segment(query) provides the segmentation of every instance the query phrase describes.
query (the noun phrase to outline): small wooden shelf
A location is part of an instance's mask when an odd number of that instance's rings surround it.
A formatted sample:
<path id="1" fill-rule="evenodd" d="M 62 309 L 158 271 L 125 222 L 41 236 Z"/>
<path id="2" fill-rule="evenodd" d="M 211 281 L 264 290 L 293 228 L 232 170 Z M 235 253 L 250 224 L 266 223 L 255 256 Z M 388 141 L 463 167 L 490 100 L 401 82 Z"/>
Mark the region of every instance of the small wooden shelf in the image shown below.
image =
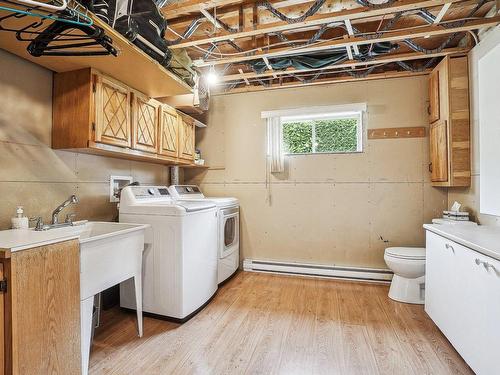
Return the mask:
<path id="1" fill-rule="evenodd" d="M 181 165 L 179 166 L 183 168 L 198 169 L 209 169 L 211 168 L 207 165 L 187 164 L 189 165 Z"/>
<path id="2" fill-rule="evenodd" d="M 166 69 L 130 42 L 119 33 L 96 17 L 92 16 L 95 24 L 105 29 L 107 35 L 113 39 L 113 45 L 119 52 L 118 56 L 66 57 L 59 57 L 49 56 L 35 57 L 29 54 L 26 49 L 29 43 L 17 40 L 14 32 L 0 32 L 0 48 L 19 56 L 34 63 L 56 72 L 65 72 L 90 67 L 98 70 L 153 98 L 176 95 L 182 95 L 192 93 L 192 89 L 178 77 Z M 13 28 L 25 27 L 29 22 L 33 22 L 37 19 L 30 17 L 24 17 L 20 19 L 10 19 L 6 25 Z M 0 11 L 0 16 L 8 15 L 6 11 Z"/>

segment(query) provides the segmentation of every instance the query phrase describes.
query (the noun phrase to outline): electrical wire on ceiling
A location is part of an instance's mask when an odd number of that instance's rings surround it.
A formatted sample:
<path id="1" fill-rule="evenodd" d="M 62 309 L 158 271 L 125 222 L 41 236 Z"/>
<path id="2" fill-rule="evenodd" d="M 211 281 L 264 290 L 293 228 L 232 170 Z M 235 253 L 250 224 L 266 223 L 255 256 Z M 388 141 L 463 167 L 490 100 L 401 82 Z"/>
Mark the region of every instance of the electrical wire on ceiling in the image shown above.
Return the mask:
<path id="1" fill-rule="evenodd" d="M 317 13 L 324 4 L 326 0 L 316 0 L 314 3 L 305 13 L 298 17 L 290 17 L 281 12 L 268 1 L 264 0 L 256 3 L 256 7 L 263 7 L 266 9 L 279 19 L 290 24 L 302 22 L 311 16 Z M 183 40 L 189 38 L 206 19 L 203 15 L 200 15 L 195 18 L 183 33 L 173 32 L 181 37 L 174 40 L 166 40 L 169 45 L 179 44 Z M 391 5 L 396 0 L 388 0 L 387 2 L 380 4 L 375 4 L 365 0 L 357 0 L 360 5 L 373 8 L 375 7 L 379 8 L 383 8 Z M 220 26 L 230 33 L 235 33 L 240 30 L 237 28 L 232 28 L 218 17 L 217 18 L 215 7 L 213 17 L 215 21 L 220 24 Z M 164 6 L 175 3 L 175 0 L 157 0 L 166 4 Z M 170 27 L 169 30 L 173 31 Z"/>
<path id="2" fill-rule="evenodd" d="M 324 4 L 326 0 L 316 0 L 313 4 L 305 13 L 298 17 L 289 17 L 281 12 L 276 8 L 268 1 L 264 0 L 265 1 L 257 1 L 256 6 L 264 7 L 269 11 L 275 16 L 281 20 L 290 24 L 303 22 L 308 18 L 318 12 L 319 10 Z"/>
<path id="3" fill-rule="evenodd" d="M 382 63 L 380 64 L 376 64 L 369 67 L 359 67 L 350 69 L 334 70 L 325 70 L 318 72 L 290 73 L 280 75 L 280 78 L 284 78 L 288 77 L 297 79 L 304 83 L 309 83 L 314 81 L 323 75 L 337 75 L 340 73 L 354 73 L 362 76 L 365 71 L 369 70 L 370 72 L 377 68 L 382 67 L 388 63 Z M 256 78 L 247 78 L 248 82 L 251 83 L 257 82 L 267 87 L 275 79 L 274 77 L 264 78 L 254 77 Z M 244 80 L 242 80 L 220 84 L 220 86 L 227 86 L 224 90 L 229 90 L 241 84 L 245 83 Z M 312 76 L 311 78 L 301 78 L 303 77 L 307 77 Z"/>

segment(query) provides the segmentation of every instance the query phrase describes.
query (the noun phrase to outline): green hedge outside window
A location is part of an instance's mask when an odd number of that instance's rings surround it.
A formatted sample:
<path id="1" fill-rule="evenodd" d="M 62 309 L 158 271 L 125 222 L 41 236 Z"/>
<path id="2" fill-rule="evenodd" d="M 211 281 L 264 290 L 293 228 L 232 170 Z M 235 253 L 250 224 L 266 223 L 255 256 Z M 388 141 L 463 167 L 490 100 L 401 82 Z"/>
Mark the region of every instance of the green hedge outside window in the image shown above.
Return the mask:
<path id="1" fill-rule="evenodd" d="M 283 142 L 285 153 L 292 154 L 317 153 L 337 153 L 354 152 L 358 151 L 358 118 L 344 118 L 343 119 L 315 120 L 289 122 L 283 123 Z"/>

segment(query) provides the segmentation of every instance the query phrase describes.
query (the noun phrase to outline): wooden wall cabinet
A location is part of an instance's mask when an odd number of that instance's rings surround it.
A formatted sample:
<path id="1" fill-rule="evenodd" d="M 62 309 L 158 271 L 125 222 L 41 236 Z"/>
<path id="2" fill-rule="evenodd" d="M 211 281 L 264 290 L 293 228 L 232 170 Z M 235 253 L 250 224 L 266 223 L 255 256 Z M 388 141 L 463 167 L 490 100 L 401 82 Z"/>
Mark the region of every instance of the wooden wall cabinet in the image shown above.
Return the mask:
<path id="1" fill-rule="evenodd" d="M 433 186 L 454 187 L 470 186 L 471 173 L 470 166 L 470 138 L 468 65 L 467 56 L 459 56 L 453 57 L 447 56 L 438 64 L 431 74 L 429 80 L 429 103 L 430 139 L 430 160 L 429 169 Z"/>
<path id="2" fill-rule="evenodd" d="M 172 157 L 179 157 L 179 116 L 177 112 L 172 108 L 166 105 L 162 105 L 160 108 L 160 125 L 159 144 L 158 151 L 160 154 Z"/>
<path id="3" fill-rule="evenodd" d="M 131 91 L 124 85 L 119 82 L 107 77 L 100 75 L 93 75 L 93 94 L 94 114 L 95 120 L 93 125 L 95 128 L 93 140 L 101 143 L 118 146 L 131 147 L 131 110 L 130 105 Z"/>
<path id="4" fill-rule="evenodd" d="M 81 375 L 80 316 L 80 260 L 78 240 L 72 240 L 11 253 L 0 251 L 0 276 L 7 288 L 0 293 L 0 316 L 1 320 L 0 339 L 2 357 L 0 363 L 0 374 L 29 375 L 52 374 Z"/>
<path id="5" fill-rule="evenodd" d="M 89 68 L 70 72 L 58 73 L 54 75 L 53 123 L 52 136 L 52 149 L 63 149 L 127 159 L 174 165 L 192 165 L 194 161 L 194 120 L 188 116 L 184 116 L 186 124 L 179 122 L 180 116 L 176 110 L 154 99 L 149 98 L 124 84 Z"/>
<path id="6" fill-rule="evenodd" d="M 194 121 L 190 118 L 183 115 L 179 115 L 179 127 L 180 125 L 179 134 L 179 159 L 190 160 L 188 161 L 194 160 L 195 148 L 195 125 Z"/>
<path id="7" fill-rule="evenodd" d="M 132 148 L 138 150 L 149 152 L 156 153 L 158 148 L 159 118 L 159 109 L 161 104 L 155 100 L 147 98 L 141 94 L 135 93 L 133 94 L 132 111 L 133 115 L 132 122 Z"/>

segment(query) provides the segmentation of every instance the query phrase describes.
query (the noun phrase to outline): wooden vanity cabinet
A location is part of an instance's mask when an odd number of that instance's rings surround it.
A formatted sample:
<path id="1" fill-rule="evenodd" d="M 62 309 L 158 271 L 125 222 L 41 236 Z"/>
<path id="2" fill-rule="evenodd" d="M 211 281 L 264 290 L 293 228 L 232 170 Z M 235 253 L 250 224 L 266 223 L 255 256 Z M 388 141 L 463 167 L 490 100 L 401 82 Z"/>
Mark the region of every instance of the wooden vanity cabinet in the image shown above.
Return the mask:
<path id="1" fill-rule="evenodd" d="M 467 56 L 447 56 L 439 63 L 430 75 L 429 80 L 430 163 L 429 169 L 433 186 L 453 187 L 470 186 L 471 173 L 470 168 L 470 138 L 468 65 Z"/>
<path id="2" fill-rule="evenodd" d="M 80 312 L 80 260 L 78 240 L 72 240 L 15 252 L 0 251 L 0 272 L 2 283 L 0 295 L 0 347 L 1 351 L 0 374 L 13 375 L 35 375 L 46 374 L 81 375 Z"/>
<path id="3" fill-rule="evenodd" d="M 184 123 L 180 123 L 180 116 L 176 110 L 129 87 L 90 68 L 74 71 L 54 74 L 52 148 L 70 150 L 127 159 L 174 165 L 188 165 L 194 163 L 194 120 L 187 115 Z"/>

